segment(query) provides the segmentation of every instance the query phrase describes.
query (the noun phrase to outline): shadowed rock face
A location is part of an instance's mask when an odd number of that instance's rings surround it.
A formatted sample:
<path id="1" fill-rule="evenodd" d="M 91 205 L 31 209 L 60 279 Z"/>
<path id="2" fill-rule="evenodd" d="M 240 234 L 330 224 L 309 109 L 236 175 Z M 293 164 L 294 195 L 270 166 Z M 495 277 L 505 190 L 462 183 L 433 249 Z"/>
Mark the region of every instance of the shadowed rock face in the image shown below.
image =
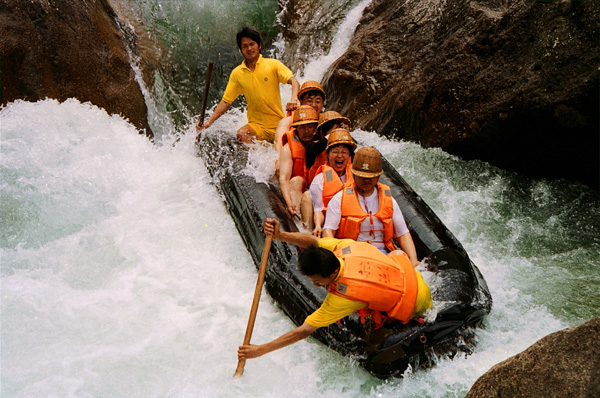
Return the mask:
<path id="1" fill-rule="evenodd" d="M 127 118 L 137 127 L 144 130 L 148 136 L 152 136 L 147 119 L 147 109 L 143 95 L 130 65 L 130 59 L 123 41 L 122 33 L 116 24 L 114 11 L 106 0 L 67 1 L 51 0 L 24 1 L 20 0 L 0 0 L 0 37 L 2 105 L 18 99 L 36 101 L 48 97 L 62 101 L 74 97 L 83 102 L 89 102 L 104 109 L 111 114 L 119 114 Z"/>
<path id="2" fill-rule="evenodd" d="M 285 51 L 282 55 L 282 62 L 294 71 L 303 69 L 307 61 L 317 54 L 330 52 L 332 41 L 336 32 L 335 26 L 339 26 L 348 13 L 361 0 L 280 0 L 280 5 L 283 9 L 280 15 L 279 24 L 282 35 L 285 40 Z"/>
<path id="3" fill-rule="evenodd" d="M 332 65 L 322 82 L 328 96 L 328 109 L 336 110 L 352 119 L 357 127 L 420 143 L 426 147 L 439 147 L 468 159 L 482 159 L 500 167 L 540 177 L 577 179 L 597 188 L 599 167 L 598 36 L 599 5 L 597 1 L 459 0 L 451 1 L 417 0 L 410 1 L 374 0 L 366 9 L 347 52 Z"/>
<path id="4" fill-rule="evenodd" d="M 600 331 L 600 318 L 596 318 L 580 326 L 560 331 L 543 338 L 523 352 L 496 365 L 477 380 L 465 398 L 519 397 L 523 398 L 554 397 L 600 397 L 600 342 L 598 338 Z"/>

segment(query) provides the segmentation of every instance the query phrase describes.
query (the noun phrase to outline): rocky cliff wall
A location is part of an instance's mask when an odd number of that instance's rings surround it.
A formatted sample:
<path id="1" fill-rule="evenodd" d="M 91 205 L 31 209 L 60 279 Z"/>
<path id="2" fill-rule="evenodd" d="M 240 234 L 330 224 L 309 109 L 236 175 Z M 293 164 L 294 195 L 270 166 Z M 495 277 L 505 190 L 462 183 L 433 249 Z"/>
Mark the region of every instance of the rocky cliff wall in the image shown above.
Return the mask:
<path id="1" fill-rule="evenodd" d="M 123 40 L 123 34 L 115 22 L 115 12 L 107 0 L 36 0 L 32 1 L 16 0 L 0 0 L 0 65 L 1 105 L 20 99 L 34 101 L 46 98 L 53 98 L 61 101 L 73 97 L 103 108 L 110 114 L 121 114 L 148 135 L 153 136 L 147 120 L 147 108 L 140 88 L 130 64 L 130 59 Z"/>
<path id="2" fill-rule="evenodd" d="M 354 120 L 356 126 L 385 135 L 418 142 L 426 147 L 439 147 L 468 159 L 480 159 L 504 168 L 539 177 L 577 179 L 597 188 L 599 166 L 598 38 L 599 2 L 591 0 L 572 1 L 486 0 L 374 0 L 366 9 L 348 49 L 330 68 L 322 82 L 328 95 L 328 109 L 336 110 Z M 304 19 L 293 20 L 294 32 L 303 31 Z"/>

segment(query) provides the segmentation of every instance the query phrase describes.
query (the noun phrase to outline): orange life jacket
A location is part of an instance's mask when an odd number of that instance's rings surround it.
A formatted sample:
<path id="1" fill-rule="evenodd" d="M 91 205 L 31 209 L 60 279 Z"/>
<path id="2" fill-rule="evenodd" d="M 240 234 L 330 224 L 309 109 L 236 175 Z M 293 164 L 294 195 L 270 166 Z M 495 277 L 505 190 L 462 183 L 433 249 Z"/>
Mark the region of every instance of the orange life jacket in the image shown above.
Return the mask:
<path id="1" fill-rule="evenodd" d="M 328 204 L 333 196 L 339 192 L 344 186 L 344 184 L 340 177 L 332 167 L 327 164 L 321 166 L 318 170 L 317 175 L 321 172 L 323 173 L 323 192 L 322 196 L 324 207 L 323 212 L 325 212 Z M 350 161 L 346 167 L 346 183 L 352 183 L 353 179 L 351 171 L 351 166 Z"/>
<path id="2" fill-rule="evenodd" d="M 327 164 L 328 160 L 326 151 L 323 151 L 316 157 L 314 162 L 312 166 L 308 169 L 307 178 L 307 184 L 309 187 L 316 175 L 319 174 L 321 166 Z"/>
<path id="3" fill-rule="evenodd" d="M 394 228 L 392 219 L 393 213 L 393 205 L 391 191 L 389 187 L 378 182 L 377 186 L 379 203 L 379 208 L 376 214 L 370 215 L 361 208 L 357 194 L 352 184 L 347 184 L 344 186 L 341 201 L 341 217 L 339 226 L 336 232 L 336 237 L 339 239 L 347 238 L 356 240 L 360 232 L 374 232 L 382 229 L 374 229 L 373 217 L 378 219 L 383 223 L 384 240 L 383 242 L 389 251 L 397 250 L 393 242 L 394 232 Z M 368 216 L 372 228 L 364 231 L 360 229 L 361 224 Z"/>
<path id="4" fill-rule="evenodd" d="M 416 304 L 418 289 L 417 273 L 407 255 L 399 255 L 387 256 L 383 254 L 375 247 L 365 242 L 353 242 L 333 252 L 337 257 L 344 260 L 345 266 L 337 279 L 328 286 L 329 293 L 355 301 L 367 303 L 367 310 L 378 312 L 386 312 L 389 317 L 406 323 L 411 319 Z"/>
<path id="5" fill-rule="evenodd" d="M 288 131 L 282 135 L 282 147 L 287 143 L 290 149 L 293 162 L 293 165 L 291 177 L 300 176 L 306 180 L 307 170 L 306 171 L 305 148 L 296 133 L 295 127 Z"/>

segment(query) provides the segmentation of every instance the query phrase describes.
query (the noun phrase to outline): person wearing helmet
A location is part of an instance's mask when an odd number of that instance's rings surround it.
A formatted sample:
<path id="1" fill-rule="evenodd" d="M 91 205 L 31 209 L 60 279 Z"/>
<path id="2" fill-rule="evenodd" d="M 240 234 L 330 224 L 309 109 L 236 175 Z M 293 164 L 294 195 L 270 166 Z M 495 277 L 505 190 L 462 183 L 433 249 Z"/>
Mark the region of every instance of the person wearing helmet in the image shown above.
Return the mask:
<path id="1" fill-rule="evenodd" d="M 323 237 L 336 237 L 340 239 L 348 238 L 360 241 L 367 241 L 375 246 L 384 253 L 391 252 L 397 250 L 392 239 L 396 238 L 400 244 L 400 248 L 406 253 L 414 266 L 419 263 L 414 243 L 398 204 L 391 194 L 390 188 L 378 182 L 380 176 L 383 172 L 380 153 L 374 147 L 362 147 L 356 153 L 351 168 L 353 182 L 348 184 L 331 199 L 327 207 L 326 217 L 322 233 Z"/>
<path id="2" fill-rule="evenodd" d="M 309 192 L 314 213 L 313 218 L 314 226 L 312 230 L 313 235 L 320 238 L 325 217 L 325 213 L 329 202 L 334 195 L 341 190 L 345 183 L 352 183 L 352 174 L 350 170 L 351 160 L 357 145 L 347 130 L 342 128 L 338 128 L 330 131 L 327 141 L 327 145 L 325 152 L 327 155 L 327 163 L 318 168 L 317 173 L 310 186 Z"/>
<path id="3" fill-rule="evenodd" d="M 260 34 L 251 28 L 245 27 L 238 32 L 236 37 L 238 47 L 244 58 L 243 62 L 232 71 L 222 99 L 213 112 L 209 119 L 202 124 L 197 123 L 195 128 L 199 131 L 209 127 L 228 110 L 233 101 L 242 93 L 248 105 L 247 112 L 248 123 L 237 130 L 236 136 L 243 142 L 248 143 L 255 139 L 273 142 L 275 137 L 275 130 L 278 123 L 284 116 L 282 109 L 279 84 L 289 84 L 293 87 L 290 100 L 286 105 L 286 110 L 291 111 L 296 108 L 299 84 L 289 69 L 278 60 L 269 58 L 263 58 L 260 52 L 262 48 Z"/>
<path id="4" fill-rule="evenodd" d="M 349 119 L 341 115 L 335 111 L 328 111 L 320 114 L 320 118 L 316 133 L 317 140 L 306 145 L 306 166 L 308 170 L 307 183 L 310 186 L 319 168 L 323 165 L 327 163 L 327 155 L 325 151 L 328 144 L 327 137 L 332 130 L 339 128 L 343 128 L 349 131 L 351 123 Z"/>
<path id="5" fill-rule="evenodd" d="M 317 114 L 320 114 L 324 106 L 326 95 L 320 84 L 316 81 L 312 80 L 308 80 L 302 84 L 298 93 L 300 105 L 307 105 L 311 106 L 316 110 Z M 290 115 L 281 119 L 278 123 L 275 133 L 275 148 L 279 154 L 281 148 L 281 138 L 286 132 L 290 130 L 292 121 L 292 115 Z M 276 160 L 276 173 L 278 169 L 278 163 Z"/>
<path id="6" fill-rule="evenodd" d="M 282 138 L 282 144 L 280 160 L 280 171 L 279 175 L 280 189 L 288 211 L 292 216 L 299 215 L 301 198 L 306 186 L 305 145 L 313 140 L 318 122 L 318 113 L 314 108 L 308 105 L 301 105 L 293 113 L 292 129 L 284 134 Z M 305 213 L 302 221 L 307 221 L 308 217 Z"/>

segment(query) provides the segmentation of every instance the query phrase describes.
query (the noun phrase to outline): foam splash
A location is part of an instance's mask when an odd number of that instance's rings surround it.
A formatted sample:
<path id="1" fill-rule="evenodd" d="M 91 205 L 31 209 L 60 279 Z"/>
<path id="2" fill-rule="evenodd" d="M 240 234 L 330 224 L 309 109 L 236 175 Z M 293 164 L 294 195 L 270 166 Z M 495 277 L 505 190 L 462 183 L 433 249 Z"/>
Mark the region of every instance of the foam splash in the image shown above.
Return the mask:
<path id="1" fill-rule="evenodd" d="M 320 353 L 327 349 L 317 344 L 301 344 L 266 358 L 247 363 L 245 383 L 235 383 L 231 377 L 237 363 L 235 350 L 243 339 L 257 272 L 201 161 L 195 155 L 194 134 L 185 135 L 171 145 L 155 146 L 120 117 L 107 115 L 103 110 L 71 99 L 62 104 L 49 100 L 36 103 L 17 102 L 1 110 L 2 132 L 2 220 L 10 220 L 10 232 L 2 235 L 2 396 L 150 396 L 235 396 L 246 390 L 249 396 L 281 395 L 288 390 L 305 391 L 305 376 L 318 380 Z M 253 341 L 266 341 L 292 328 L 291 322 L 263 295 Z M 338 357 L 336 366 L 349 366 L 347 360 Z M 307 391 L 320 396 L 320 388 L 314 385 Z M 21 207 L 6 208 L 7 203 L 22 203 Z"/>

